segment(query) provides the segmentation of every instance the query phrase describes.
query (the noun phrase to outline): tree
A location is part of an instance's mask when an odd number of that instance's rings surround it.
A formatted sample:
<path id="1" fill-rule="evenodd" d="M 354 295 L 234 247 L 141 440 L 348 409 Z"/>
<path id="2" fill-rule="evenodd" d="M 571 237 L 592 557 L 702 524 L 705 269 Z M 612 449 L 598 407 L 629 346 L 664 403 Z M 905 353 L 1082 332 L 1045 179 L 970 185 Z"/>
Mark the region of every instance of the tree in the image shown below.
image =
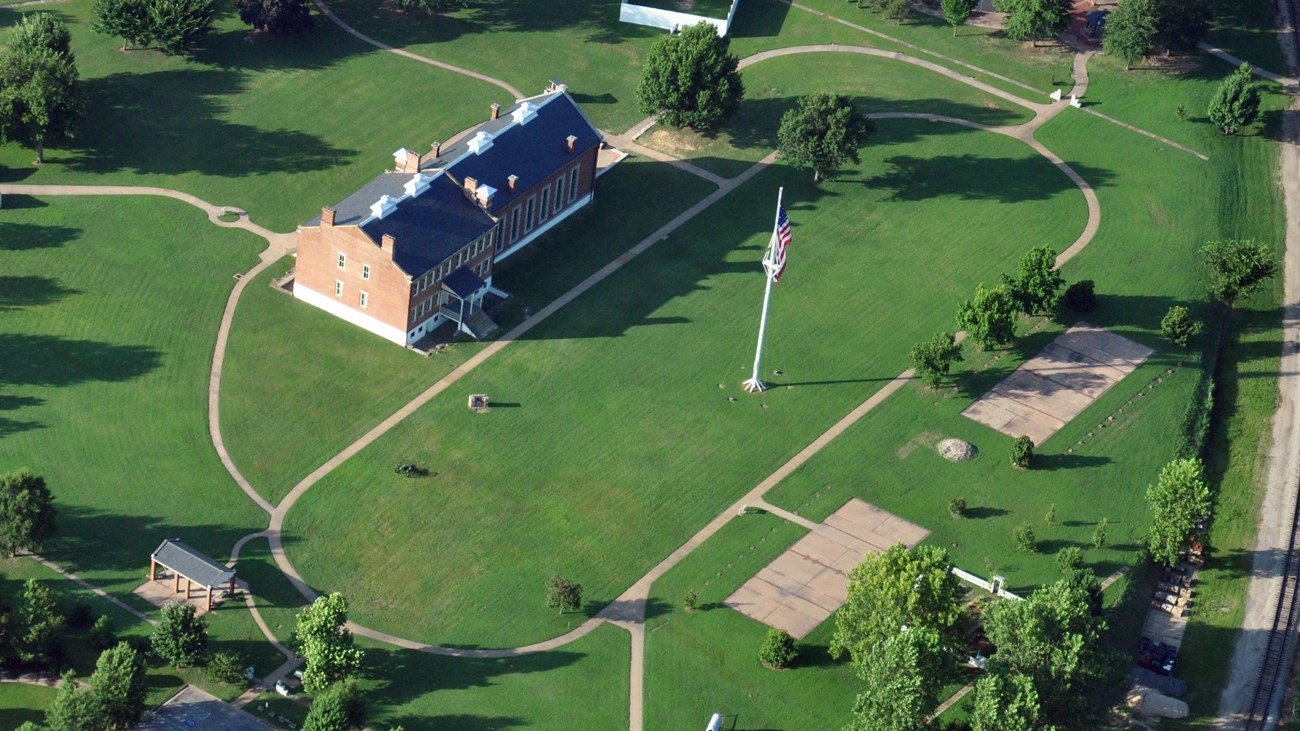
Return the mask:
<path id="1" fill-rule="evenodd" d="M 101 651 L 113 646 L 116 642 L 115 627 L 112 618 L 106 614 L 97 618 L 93 624 L 88 634 L 88 638 L 92 647 Z"/>
<path id="2" fill-rule="evenodd" d="M 1068 27 L 1070 2 L 1066 0 L 995 0 L 995 7 L 1000 11 L 1008 14 L 1004 27 L 1006 35 L 1015 40 L 1032 40 L 1036 46 L 1039 40 L 1048 39 L 1062 32 Z"/>
<path id="3" fill-rule="evenodd" d="M 1012 466 L 1020 469 L 1027 469 L 1032 465 L 1034 445 L 1030 437 L 1022 435 L 1014 440 L 1011 447 L 1010 456 L 1010 461 Z"/>
<path id="4" fill-rule="evenodd" d="M 52 655 L 51 646 L 56 641 L 58 631 L 65 624 L 49 587 L 29 578 L 25 583 L 18 615 L 17 656 L 23 663 L 49 663 Z"/>
<path id="5" fill-rule="evenodd" d="M 1015 337 L 1015 319 L 1017 308 L 1015 301 L 1009 289 L 1004 284 L 987 290 L 982 283 L 977 288 L 974 298 L 960 306 L 957 317 L 957 326 L 965 330 L 982 349 L 987 350 L 1010 344 Z"/>
<path id="6" fill-rule="evenodd" d="M 214 654 L 209 658 L 205 668 L 205 674 L 208 679 L 213 682 L 230 685 L 242 684 L 245 680 L 243 670 L 246 665 L 246 661 L 243 655 L 237 652 L 223 651 Z"/>
<path id="7" fill-rule="evenodd" d="M 778 132 L 778 150 L 785 159 L 800 169 L 813 169 L 815 182 L 828 175 L 845 164 L 859 162 L 858 149 L 866 144 L 874 129 L 873 123 L 855 109 L 850 98 L 844 95 L 824 93 L 800 97 L 797 108 L 787 111 L 782 117 Z"/>
<path id="8" fill-rule="evenodd" d="M 758 653 L 758 658 L 763 666 L 772 670 L 781 670 L 789 667 L 797 657 L 798 650 L 793 639 L 789 633 L 784 630 L 772 628 L 767 633 Z"/>
<path id="9" fill-rule="evenodd" d="M 561 576 L 557 575 L 549 579 L 546 586 L 547 592 L 547 600 L 546 605 L 551 608 L 558 608 L 561 614 L 567 611 L 576 611 L 581 607 L 582 585 Z"/>
<path id="10" fill-rule="evenodd" d="M 1151 53 L 1158 35 L 1158 13 L 1157 0 L 1125 0 L 1107 16 L 1103 44 L 1104 51 L 1123 60 L 1127 70 Z"/>
<path id="11" fill-rule="evenodd" d="M 1050 246 L 1039 246 L 1030 250 L 1019 260 L 1017 277 L 1013 278 L 1003 275 L 1003 281 L 1021 311 L 1028 315 L 1046 313 L 1055 310 L 1060 298 L 1060 291 L 1064 284 L 1064 280 L 1055 266 L 1056 253 Z"/>
<path id="12" fill-rule="evenodd" d="M 677 35 L 664 38 L 655 44 L 646 57 L 644 73 L 637 90 L 639 107 L 642 112 L 657 115 L 660 121 L 675 128 L 690 127 L 699 131 L 714 131 L 735 113 L 743 96 L 744 88 L 738 69 L 738 58 L 729 52 L 729 37 L 719 37 L 713 25 L 703 22 L 685 28 Z"/>
<path id="13" fill-rule="evenodd" d="M 1026 522 L 1016 527 L 1013 531 L 1013 536 L 1016 550 L 1027 553 L 1035 553 L 1038 549 L 1036 535 L 1031 525 Z"/>
<path id="14" fill-rule="evenodd" d="M 256 30 L 266 31 L 274 35 L 290 35 L 310 31 L 315 25 L 306 0 L 235 0 L 235 4 L 241 20 Z"/>
<path id="15" fill-rule="evenodd" d="M 1157 25 L 1162 43 L 1169 49 L 1190 50 L 1195 49 L 1208 33 L 1212 17 L 1210 0 L 1162 0 L 1158 3 L 1159 15 Z"/>
<path id="16" fill-rule="evenodd" d="M 12 557 L 23 549 L 38 553 L 57 533 L 57 512 L 53 504 L 52 495 L 43 477 L 35 475 L 26 469 L 0 475 L 0 550 Z"/>
<path id="17" fill-rule="evenodd" d="M 104 651 L 98 658 L 95 671 L 89 679 L 90 687 L 101 703 L 110 723 L 114 728 L 125 729 L 134 726 L 140 719 L 146 707 L 145 702 L 147 693 L 146 666 L 144 659 L 138 651 L 127 642 L 122 642 L 114 647 Z"/>
<path id="18" fill-rule="evenodd" d="M 214 26 L 217 11 L 216 0 L 148 0 L 147 4 L 150 42 L 157 48 L 167 55 L 188 55 L 203 38 L 210 33 Z"/>
<path id="19" fill-rule="evenodd" d="M 1175 565 L 1188 536 L 1208 513 L 1210 508 L 1210 490 L 1204 479 L 1204 467 L 1200 459 L 1174 459 L 1162 468 L 1156 484 L 1148 487 L 1147 498 L 1153 513 L 1153 522 L 1148 536 L 1147 547 L 1154 561 L 1167 566 Z"/>
<path id="20" fill-rule="evenodd" d="M 941 0 L 941 6 L 945 19 L 953 28 L 953 37 L 957 36 L 957 28 L 965 23 L 978 5 L 978 0 Z"/>
<path id="21" fill-rule="evenodd" d="M 1191 337 L 1197 332 L 1197 327 L 1191 316 L 1190 312 L 1187 308 L 1180 306 L 1172 306 L 1161 321 L 1161 331 L 1164 338 L 1181 347 L 1186 347 Z"/>
<path id="22" fill-rule="evenodd" d="M 912 13 L 911 0 L 885 0 L 882 9 L 882 16 L 886 19 L 900 23 L 908 18 Z"/>
<path id="23" fill-rule="evenodd" d="M 171 602 L 163 607 L 161 620 L 149 638 L 154 654 L 178 668 L 193 666 L 200 662 L 208 641 L 206 618 L 197 616 L 195 606 L 185 602 Z"/>
<path id="24" fill-rule="evenodd" d="M 963 498 L 957 497 L 949 500 L 948 505 L 948 511 L 951 518 L 960 518 L 965 515 L 967 508 L 967 501 Z"/>
<path id="25" fill-rule="evenodd" d="M 1258 117 L 1260 102 L 1260 93 L 1258 85 L 1254 82 L 1249 64 L 1244 63 L 1222 82 L 1209 103 L 1208 112 L 1209 119 L 1224 135 L 1235 135 L 1241 128 L 1250 124 Z"/>
<path id="26" fill-rule="evenodd" d="M 1057 517 L 1055 504 L 1054 503 L 1050 505 L 1048 513 L 1044 517 L 1044 522 L 1048 528 L 1052 528 L 1056 521 Z"/>
<path id="27" fill-rule="evenodd" d="M 1056 556 L 1056 560 L 1058 567 L 1064 573 L 1068 574 L 1080 570 L 1083 565 L 1083 558 L 1081 549 L 1077 546 L 1070 546 L 1059 551 Z"/>
<path id="28" fill-rule="evenodd" d="M 1094 547 L 1099 549 L 1104 547 L 1107 542 L 1107 533 L 1108 519 L 1103 518 L 1095 527 L 1091 540 Z"/>
<path id="29" fill-rule="evenodd" d="M 689 589 L 684 596 L 683 603 L 684 609 L 688 612 L 693 612 L 697 607 L 699 592 L 697 589 Z"/>
<path id="30" fill-rule="evenodd" d="M 314 699 L 302 727 L 302 731 L 344 731 L 355 728 L 362 728 L 365 722 L 366 710 L 360 690 L 355 680 L 349 679 L 332 686 Z"/>
<path id="31" fill-rule="evenodd" d="M 937 632 L 947 645 L 959 642 L 957 624 L 962 615 L 961 603 L 964 592 L 957 578 L 949 572 L 950 561 L 947 551 L 937 546 L 922 545 L 910 550 L 901 544 L 895 544 L 884 552 L 868 556 L 850 572 L 846 602 L 836 614 L 836 630 L 830 646 L 831 655 L 836 658 L 848 651 L 859 674 L 864 672 L 869 658 L 879 644 L 898 633 L 904 625 L 912 629 L 931 629 Z"/>
<path id="32" fill-rule="evenodd" d="M 74 58 L 70 46 L 71 37 L 66 24 L 54 15 L 46 12 L 37 12 L 21 17 L 8 35 L 7 44 L 9 49 L 26 51 L 41 48 L 47 48 L 70 60 Z"/>
<path id="33" fill-rule="evenodd" d="M 1038 724 L 1041 711 L 1038 696 L 1031 680 L 1026 676 L 1007 673 L 989 674 L 977 681 L 974 688 L 970 724 L 972 731 L 1034 731 L 1040 728 Z"/>
<path id="34" fill-rule="evenodd" d="M 70 138 L 84 115 L 78 84 L 78 71 L 72 58 L 48 47 L 33 48 L 9 47 L 0 56 L 0 139 L 35 147 L 37 154 L 36 164 L 43 164 L 45 142 Z"/>
<path id="35" fill-rule="evenodd" d="M 91 28 L 98 33 L 123 38 L 122 51 L 127 50 L 130 44 L 141 45 L 147 44 L 152 36 L 152 27 L 150 21 L 148 5 L 149 0 L 95 0 L 93 8 L 95 19 L 92 23 Z"/>
<path id="36" fill-rule="evenodd" d="M 75 675 L 71 670 L 62 675 L 62 682 L 55 699 L 46 714 L 46 726 L 52 731 L 103 731 L 109 727 L 110 721 L 108 714 L 97 694 L 87 689 L 80 688 L 75 681 Z"/>
<path id="37" fill-rule="evenodd" d="M 1093 603 L 1088 590 L 1072 579 L 1066 578 L 1039 589 L 1023 601 L 1002 600 L 992 604 L 983 614 L 985 633 L 998 650 L 989 659 L 988 668 L 991 675 L 1012 674 L 1028 678 L 1038 696 L 1047 720 L 1063 719 L 1081 709 L 1085 693 L 1105 672 L 1108 659 L 1101 647 L 1101 636 L 1107 626 L 1104 619 L 1092 611 Z"/>
<path id="38" fill-rule="evenodd" d="M 1278 269 L 1278 262 L 1266 244 L 1252 240 L 1229 240 L 1209 242 L 1201 250 L 1202 263 L 1207 271 L 1209 280 L 1208 290 L 1209 296 L 1231 308 L 1237 299 L 1252 293 L 1267 280 L 1275 276 Z"/>
<path id="39" fill-rule="evenodd" d="M 861 674 L 865 684 L 863 691 L 857 696 L 853 712 L 854 716 L 845 731 L 911 731 L 925 727 L 925 720 L 937 704 L 943 678 L 951 659 L 944 649 L 940 635 L 931 628 L 909 628 L 890 637 L 870 653 Z"/>
<path id="40" fill-rule="evenodd" d="M 396 6 L 400 9 L 407 12 L 422 12 L 429 15 L 441 14 L 465 7 L 465 2 L 461 0 L 396 0 Z"/>
<path id="41" fill-rule="evenodd" d="M 364 654 L 361 649 L 355 647 L 353 636 L 347 628 L 348 606 L 346 599 L 338 592 L 316 597 L 315 601 L 297 615 L 296 626 L 290 640 L 291 646 L 306 661 L 302 679 L 304 689 L 315 696 L 334 684 L 359 675 Z"/>
<path id="42" fill-rule="evenodd" d="M 932 388 L 938 388 L 949 373 L 953 363 L 963 360 L 960 345 L 956 343 L 954 333 L 938 333 L 929 340 L 914 345 L 910 353 L 910 360 L 917 373 L 926 384 Z"/>

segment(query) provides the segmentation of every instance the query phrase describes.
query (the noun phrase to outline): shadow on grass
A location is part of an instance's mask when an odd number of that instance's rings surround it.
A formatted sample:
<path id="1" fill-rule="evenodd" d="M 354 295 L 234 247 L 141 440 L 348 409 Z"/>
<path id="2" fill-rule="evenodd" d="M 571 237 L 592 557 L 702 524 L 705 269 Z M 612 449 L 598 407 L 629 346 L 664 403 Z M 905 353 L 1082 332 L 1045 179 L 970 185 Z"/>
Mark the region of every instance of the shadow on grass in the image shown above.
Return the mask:
<path id="1" fill-rule="evenodd" d="M 0 353 L 8 353 L 15 357 L 0 358 L 0 384 L 55 387 L 68 386 L 90 381 L 114 382 L 131 380 L 151 372 L 162 365 L 162 352 L 147 346 L 118 345 L 93 341 L 68 339 L 55 336 L 19 334 L 0 334 Z"/>
<path id="2" fill-rule="evenodd" d="M 789 3 L 776 1 L 758 2 L 751 0 L 747 2 L 741 2 L 733 19 L 728 35 L 735 38 L 774 37 L 779 35 L 791 8 Z"/>
<path id="3" fill-rule="evenodd" d="M 18 251 L 59 247 L 74 240 L 80 236 L 82 229 L 63 226 L 47 226 L 23 223 L 0 222 L 0 251 Z M 4 196 L 3 205 L 5 209 L 36 207 L 42 207 L 47 204 L 27 196 L 11 196 Z M 0 288 L 0 297 L 4 294 Z"/>
<path id="4" fill-rule="evenodd" d="M 45 305 L 60 301 L 70 295 L 79 294 L 78 290 L 66 288 L 56 280 L 41 276 L 0 276 L 0 312 L 20 309 L 26 307 Z"/>
<path id="5" fill-rule="evenodd" d="M 895 156 L 884 161 L 893 168 L 885 173 L 857 181 L 869 187 L 890 190 L 892 200 L 914 201 L 940 197 L 955 197 L 965 200 L 994 201 L 1002 203 L 1013 203 L 1031 200 L 1046 200 L 1062 192 L 1078 189 L 1072 181 L 1053 167 L 1044 166 L 1038 158 L 996 158 L 968 155 L 922 158 Z M 1114 175 L 1108 170 L 1076 164 L 1070 165 L 1095 188 L 1108 184 Z"/>
<path id="6" fill-rule="evenodd" d="M 983 519 L 999 517 L 1007 515 L 1011 512 L 1003 508 L 989 507 L 975 507 L 973 508 L 968 508 L 963 515 L 964 518 L 975 519 Z"/>

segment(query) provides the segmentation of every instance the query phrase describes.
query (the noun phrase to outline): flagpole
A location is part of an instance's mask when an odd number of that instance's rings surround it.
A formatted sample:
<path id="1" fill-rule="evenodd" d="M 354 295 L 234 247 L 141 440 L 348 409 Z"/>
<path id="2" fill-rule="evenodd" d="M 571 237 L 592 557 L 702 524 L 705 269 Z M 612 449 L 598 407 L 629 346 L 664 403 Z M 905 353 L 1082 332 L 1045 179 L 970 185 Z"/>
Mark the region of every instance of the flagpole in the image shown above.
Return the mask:
<path id="1" fill-rule="evenodd" d="M 778 193 L 778 200 L 771 239 L 768 251 L 763 260 L 764 269 L 766 274 L 766 285 L 761 317 L 755 358 L 751 378 L 742 383 L 744 390 L 750 393 L 758 393 L 766 390 L 766 385 L 760 377 L 762 353 L 772 288 L 776 271 L 771 260 L 772 246 L 777 245 L 777 228 L 779 224 L 781 206 L 783 197 L 783 186 Z"/>

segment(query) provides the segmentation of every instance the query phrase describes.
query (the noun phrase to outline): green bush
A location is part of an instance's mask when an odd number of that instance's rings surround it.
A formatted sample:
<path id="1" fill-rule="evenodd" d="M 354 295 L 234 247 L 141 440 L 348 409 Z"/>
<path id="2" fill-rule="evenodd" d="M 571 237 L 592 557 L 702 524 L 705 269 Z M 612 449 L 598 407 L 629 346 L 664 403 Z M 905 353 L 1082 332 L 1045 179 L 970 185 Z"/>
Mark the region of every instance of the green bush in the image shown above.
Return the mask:
<path id="1" fill-rule="evenodd" d="M 231 685 L 242 684 L 245 680 L 242 669 L 246 666 L 246 660 L 241 654 L 231 651 L 222 651 L 214 654 L 209 658 L 205 671 L 205 675 L 211 682 Z"/>
<path id="2" fill-rule="evenodd" d="M 1027 436 L 1020 436 L 1013 442 L 1010 453 L 1010 462 L 1015 468 L 1026 469 L 1030 467 L 1033 459 L 1033 441 Z"/>
<path id="3" fill-rule="evenodd" d="M 964 516 L 967 509 L 967 501 L 963 498 L 957 497 L 949 500 L 948 505 L 948 511 L 951 517 L 955 518 L 959 518 Z"/>
<path id="4" fill-rule="evenodd" d="M 104 650 L 117 644 L 116 639 L 114 621 L 107 615 L 100 615 L 95 621 L 89 632 L 89 642 L 95 649 Z"/>
<path id="5" fill-rule="evenodd" d="M 698 600 L 699 592 L 695 589 L 689 589 L 684 596 L 683 605 L 687 612 L 696 610 Z"/>
<path id="6" fill-rule="evenodd" d="M 1056 562 L 1062 573 L 1069 574 L 1081 568 L 1083 564 L 1082 552 L 1080 548 L 1076 546 L 1073 546 L 1062 549 L 1056 556 Z"/>
<path id="7" fill-rule="evenodd" d="M 1037 552 L 1038 548 L 1036 539 L 1036 535 L 1029 523 L 1023 523 L 1013 530 L 1013 536 L 1016 550 L 1028 553 L 1032 553 Z"/>
<path id="8" fill-rule="evenodd" d="M 1161 332 L 1163 337 L 1172 343 L 1181 347 L 1186 347 L 1192 337 L 1197 332 L 1198 327 L 1187 308 L 1175 305 L 1170 308 L 1161 322 Z"/>
<path id="9" fill-rule="evenodd" d="M 786 631 L 774 628 L 769 630 L 759 651 L 758 657 L 763 666 L 775 670 L 784 669 L 790 666 L 797 657 L 798 651 L 793 639 Z"/>
<path id="10" fill-rule="evenodd" d="M 1070 309 L 1079 312 L 1086 312 L 1094 310 L 1096 306 L 1095 284 L 1093 280 L 1081 280 L 1070 285 L 1064 295 L 1065 302 Z"/>

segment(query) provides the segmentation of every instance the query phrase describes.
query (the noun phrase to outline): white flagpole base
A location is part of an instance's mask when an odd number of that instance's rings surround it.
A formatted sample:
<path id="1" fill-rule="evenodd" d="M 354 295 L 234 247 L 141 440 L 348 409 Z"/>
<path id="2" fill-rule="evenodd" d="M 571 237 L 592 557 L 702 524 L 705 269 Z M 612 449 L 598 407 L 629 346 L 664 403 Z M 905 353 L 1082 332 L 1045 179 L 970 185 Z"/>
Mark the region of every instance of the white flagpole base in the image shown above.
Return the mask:
<path id="1" fill-rule="evenodd" d="M 749 393 L 761 393 L 767 389 L 767 385 L 763 382 L 755 378 L 751 378 L 742 383 L 742 388 Z"/>

